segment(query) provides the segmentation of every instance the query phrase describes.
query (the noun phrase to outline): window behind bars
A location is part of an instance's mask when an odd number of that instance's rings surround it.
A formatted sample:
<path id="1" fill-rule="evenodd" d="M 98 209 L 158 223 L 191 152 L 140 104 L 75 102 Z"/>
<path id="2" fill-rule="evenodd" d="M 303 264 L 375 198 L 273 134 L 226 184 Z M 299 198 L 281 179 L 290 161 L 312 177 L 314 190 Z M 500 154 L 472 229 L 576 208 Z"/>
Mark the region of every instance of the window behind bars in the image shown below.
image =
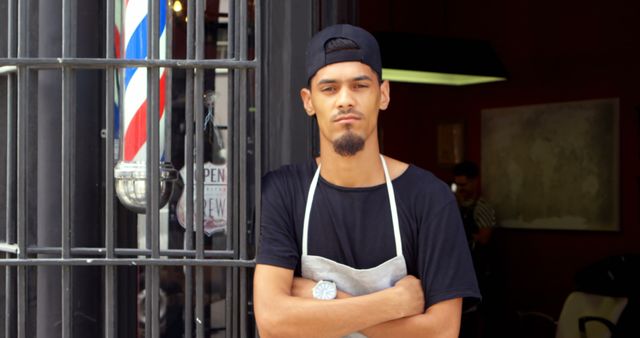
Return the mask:
<path id="1" fill-rule="evenodd" d="M 254 337 L 249 284 L 255 245 L 254 219 L 259 218 L 260 136 L 260 0 L 183 1 L 115 0 L 90 1 L 64 0 L 21 1 L 11 0 L 0 2 L 0 12 L 6 16 L 0 25 L 0 193 L 0 245 L 1 329 L 5 337 Z"/>

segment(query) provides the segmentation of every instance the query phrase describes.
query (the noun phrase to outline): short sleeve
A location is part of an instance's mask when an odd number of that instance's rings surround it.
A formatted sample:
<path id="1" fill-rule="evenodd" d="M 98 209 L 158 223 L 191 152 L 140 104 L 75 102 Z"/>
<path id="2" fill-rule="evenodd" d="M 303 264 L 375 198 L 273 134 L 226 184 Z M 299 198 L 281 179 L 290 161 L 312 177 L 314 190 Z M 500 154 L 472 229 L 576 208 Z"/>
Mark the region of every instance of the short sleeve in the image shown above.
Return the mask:
<path id="1" fill-rule="evenodd" d="M 426 307 L 445 300 L 456 298 L 468 298 L 473 304 L 481 298 L 472 261 L 459 211 L 455 199 L 443 194 L 446 202 L 432 212 L 425 211 L 423 220 L 418 233 L 419 246 L 418 263 L 418 269 L 423 286 Z"/>
<path id="2" fill-rule="evenodd" d="M 491 205 L 483 199 L 479 199 L 476 204 L 474 211 L 474 219 L 479 228 L 490 228 L 495 226 L 496 224 L 495 216 L 495 212 Z"/>
<path id="3" fill-rule="evenodd" d="M 299 256 L 294 226 L 292 204 L 287 200 L 292 198 L 287 192 L 286 180 L 275 171 L 266 175 L 262 180 L 262 202 L 261 211 L 260 234 L 256 262 L 259 264 L 267 264 L 294 270 L 299 262 Z"/>

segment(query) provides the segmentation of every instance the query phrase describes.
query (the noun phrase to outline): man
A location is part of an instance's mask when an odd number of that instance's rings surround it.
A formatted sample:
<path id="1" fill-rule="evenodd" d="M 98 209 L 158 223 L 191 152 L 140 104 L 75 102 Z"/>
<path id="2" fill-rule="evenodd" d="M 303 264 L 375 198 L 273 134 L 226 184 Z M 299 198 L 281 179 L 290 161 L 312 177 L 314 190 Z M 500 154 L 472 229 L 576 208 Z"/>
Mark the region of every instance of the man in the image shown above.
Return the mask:
<path id="1" fill-rule="evenodd" d="M 489 244 L 496 223 L 495 212 L 491 205 L 480 196 L 478 183 L 479 169 L 475 162 L 465 161 L 458 164 L 453 168 L 455 197 L 458 203 L 474 265 L 480 289 L 483 296 L 483 303 L 472 311 L 468 311 L 463 316 L 464 329 L 460 337 L 492 336 L 488 333 L 496 329 L 493 313 L 496 312 L 496 295 L 499 287 L 492 272 L 491 255 Z"/>
<path id="2" fill-rule="evenodd" d="M 377 133 L 378 112 L 387 108 L 390 100 L 388 81 L 382 81 L 379 46 L 372 35 L 360 28 L 348 25 L 335 25 L 327 28 L 314 36 L 307 46 L 306 61 L 308 84 L 300 93 L 307 115 L 316 117 L 320 132 L 320 156 L 307 164 L 286 166 L 268 174 L 263 180 L 261 233 L 254 279 L 254 305 L 257 324 L 262 337 L 458 337 L 463 297 L 480 298 L 458 210 L 452 193 L 445 184 L 426 171 L 380 154 Z"/>
<path id="3" fill-rule="evenodd" d="M 495 215 L 495 211 L 489 203 L 480 197 L 478 183 L 479 169 L 477 165 L 470 161 L 465 161 L 456 165 L 453 170 L 455 189 L 455 195 L 458 202 L 470 247 L 472 250 L 477 246 L 486 245 L 489 241 L 492 231 L 496 224 Z"/>

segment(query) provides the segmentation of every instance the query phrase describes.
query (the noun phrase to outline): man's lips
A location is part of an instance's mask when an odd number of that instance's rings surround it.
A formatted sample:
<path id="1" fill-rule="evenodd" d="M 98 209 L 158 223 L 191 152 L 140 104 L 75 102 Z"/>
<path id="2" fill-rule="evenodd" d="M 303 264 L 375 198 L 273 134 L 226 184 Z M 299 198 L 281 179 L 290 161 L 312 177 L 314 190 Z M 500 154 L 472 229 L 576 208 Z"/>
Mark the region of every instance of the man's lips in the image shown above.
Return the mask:
<path id="1" fill-rule="evenodd" d="M 361 119 L 361 117 L 359 115 L 355 114 L 348 114 L 344 115 L 341 115 L 335 118 L 334 121 L 334 122 L 339 123 L 344 123 L 353 122 Z"/>

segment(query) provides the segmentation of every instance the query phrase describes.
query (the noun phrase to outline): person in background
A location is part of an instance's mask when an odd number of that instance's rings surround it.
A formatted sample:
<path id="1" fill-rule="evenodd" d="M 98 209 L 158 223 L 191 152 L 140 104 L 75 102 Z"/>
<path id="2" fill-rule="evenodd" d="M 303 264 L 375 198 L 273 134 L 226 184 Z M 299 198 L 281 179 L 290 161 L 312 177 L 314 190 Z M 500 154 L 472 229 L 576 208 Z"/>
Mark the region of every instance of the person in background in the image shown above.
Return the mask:
<path id="1" fill-rule="evenodd" d="M 496 225 L 495 211 L 491 205 L 480 196 L 478 179 L 479 175 L 479 169 L 477 165 L 470 161 L 465 161 L 458 164 L 453 168 L 454 182 L 454 192 L 457 199 L 470 248 L 473 252 L 477 245 L 487 245 L 490 239 L 492 231 Z"/>
<path id="2" fill-rule="evenodd" d="M 461 338 L 480 337 L 490 337 L 490 332 L 494 332 L 492 321 L 492 314 L 495 310 L 495 284 L 493 278 L 491 252 L 489 244 L 496 225 L 495 211 L 487 201 L 481 197 L 479 189 L 479 168 L 474 162 L 465 161 L 454 166 L 453 171 L 454 181 L 452 185 L 461 214 L 481 293 L 483 297 L 483 302 L 473 309 L 476 311 L 468 311 L 463 314 Z"/>

